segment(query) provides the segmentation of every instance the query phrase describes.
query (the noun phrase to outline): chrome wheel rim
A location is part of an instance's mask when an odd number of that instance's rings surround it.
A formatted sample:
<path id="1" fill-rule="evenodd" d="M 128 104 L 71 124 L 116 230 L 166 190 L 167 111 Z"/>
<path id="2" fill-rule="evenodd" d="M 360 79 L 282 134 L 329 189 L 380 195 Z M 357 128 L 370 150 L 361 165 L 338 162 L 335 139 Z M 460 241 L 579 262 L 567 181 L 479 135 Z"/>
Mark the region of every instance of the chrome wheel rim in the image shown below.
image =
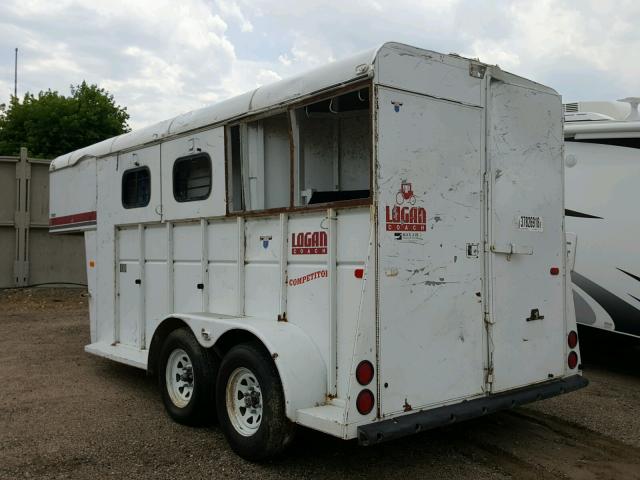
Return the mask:
<path id="1" fill-rule="evenodd" d="M 226 391 L 226 406 L 229 419 L 235 430 L 240 434 L 247 437 L 252 435 L 257 431 L 260 426 L 263 415 L 263 403 L 261 389 L 256 376 L 252 371 L 244 367 L 239 367 L 232 372 L 227 382 Z"/>
<path id="2" fill-rule="evenodd" d="M 169 356 L 166 367 L 166 387 L 173 404 L 180 408 L 184 408 L 189 402 L 193 396 L 194 382 L 193 366 L 189 357 L 185 351 L 181 349 L 175 349 Z"/>

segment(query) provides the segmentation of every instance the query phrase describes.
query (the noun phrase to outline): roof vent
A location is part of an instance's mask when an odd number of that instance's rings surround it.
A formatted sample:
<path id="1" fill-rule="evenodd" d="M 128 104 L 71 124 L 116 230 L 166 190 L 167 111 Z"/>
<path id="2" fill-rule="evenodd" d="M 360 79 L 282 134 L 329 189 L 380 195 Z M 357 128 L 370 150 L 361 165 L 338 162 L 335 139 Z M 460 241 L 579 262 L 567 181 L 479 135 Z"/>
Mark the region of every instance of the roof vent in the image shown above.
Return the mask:
<path id="1" fill-rule="evenodd" d="M 640 113 L 638 109 L 640 102 L 640 97 L 626 97 L 626 98 L 618 100 L 620 102 L 629 103 L 630 107 L 630 111 L 629 115 L 625 119 L 625 121 L 636 121 L 640 120 Z"/>
<path id="2" fill-rule="evenodd" d="M 567 113 L 578 112 L 579 110 L 579 106 L 577 102 L 575 102 L 571 103 L 563 104 L 564 112 Z"/>

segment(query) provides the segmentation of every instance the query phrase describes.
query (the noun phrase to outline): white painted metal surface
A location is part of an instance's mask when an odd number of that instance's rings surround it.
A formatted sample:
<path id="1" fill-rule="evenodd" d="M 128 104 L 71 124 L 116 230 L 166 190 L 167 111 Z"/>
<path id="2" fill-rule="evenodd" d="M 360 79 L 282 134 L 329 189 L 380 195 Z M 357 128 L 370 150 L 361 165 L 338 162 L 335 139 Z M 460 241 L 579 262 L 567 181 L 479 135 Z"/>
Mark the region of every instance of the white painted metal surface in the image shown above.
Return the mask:
<path id="1" fill-rule="evenodd" d="M 565 284 L 566 278 L 563 218 L 562 120 L 561 106 L 556 96 L 500 81 L 492 81 L 489 86 L 488 153 L 487 175 L 491 201 L 489 237 L 490 250 L 491 300 L 489 321 L 491 366 L 493 375 L 492 391 L 500 391 L 562 376 L 566 362 L 566 323 L 559 320 L 565 316 Z M 558 268 L 558 275 L 551 274 L 551 268 Z M 543 319 L 535 318 L 536 310 Z"/>
<path id="2" fill-rule="evenodd" d="M 484 391 L 486 356 L 484 339 L 482 281 L 482 254 L 466 255 L 467 245 L 480 246 L 482 237 L 482 165 L 483 113 L 481 109 L 382 87 L 379 91 L 379 177 L 380 193 L 378 206 L 380 351 L 381 408 L 384 416 L 478 395 Z"/>
<path id="3" fill-rule="evenodd" d="M 145 369 L 153 359 L 152 342 L 164 321 L 180 319 L 204 348 L 217 347 L 239 330 L 256 338 L 270 352 L 281 379 L 287 416 L 295 422 L 344 438 L 355 438 L 359 426 L 477 397 L 579 372 L 566 369 L 566 331 L 573 328 L 573 315 L 565 312 L 564 232 L 562 226 L 560 100 L 552 90 L 474 61 L 397 44 L 385 44 L 380 48 L 227 101 L 58 158 L 52 168 L 52 210 L 57 216 L 96 211 L 95 230 L 87 233 L 87 254 L 95 261 L 90 271 L 92 342 L 87 351 Z M 177 159 L 201 153 L 211 158 L 211 191 L 207 198 L 182 203 L 175 198 L 173 171 Z M 137 208 L 123 209 L 121 190 L 124 170 L 148 166 L 151 178 L 149 203 Z M 370 384 L 360 386 L 354 372 L 361 361 L 372 362 L 376 376 Z M 372 390 L 376 407 L 363 414 L 356 407 L 357 396 L 364 388 Z M 73 182 L 85 180 L 90 187 L 71 203 L 66 193 Z M 233 213 L 227 208 L 228 186 L 244 187 L 243 195 L 234 196 Z M 249 431 L 248 416 L 234 409 L 238 431 Z M 240 173 L 227 170 L 235 153 L 244 163 Z M 546 318 L 526 323 L 533 308 Z M 561 276 L 549 276 L 550 265 L 559 265 Z M 237 127 L 238 146 L 233 144 L 230 130 Z M 312 202 L 318 193 L 331 200 Z"/>

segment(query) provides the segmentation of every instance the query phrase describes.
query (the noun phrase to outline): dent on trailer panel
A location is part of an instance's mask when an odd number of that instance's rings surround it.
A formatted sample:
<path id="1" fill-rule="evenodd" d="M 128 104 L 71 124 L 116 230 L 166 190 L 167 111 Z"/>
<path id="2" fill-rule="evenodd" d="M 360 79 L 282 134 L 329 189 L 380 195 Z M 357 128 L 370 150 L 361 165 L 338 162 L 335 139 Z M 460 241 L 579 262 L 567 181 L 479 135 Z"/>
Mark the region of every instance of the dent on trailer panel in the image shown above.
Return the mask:
<path id="1" fill-rule="evenodd" d="M 483 83 L 481 78 L 470 75 L 470 61 L 468 60 L 399 44 L 385 44 L 379 52 L 375 66 L 376 71 L 375 80 L 378 84 L 471 105 L 482 106 L 483 96 Z"/>

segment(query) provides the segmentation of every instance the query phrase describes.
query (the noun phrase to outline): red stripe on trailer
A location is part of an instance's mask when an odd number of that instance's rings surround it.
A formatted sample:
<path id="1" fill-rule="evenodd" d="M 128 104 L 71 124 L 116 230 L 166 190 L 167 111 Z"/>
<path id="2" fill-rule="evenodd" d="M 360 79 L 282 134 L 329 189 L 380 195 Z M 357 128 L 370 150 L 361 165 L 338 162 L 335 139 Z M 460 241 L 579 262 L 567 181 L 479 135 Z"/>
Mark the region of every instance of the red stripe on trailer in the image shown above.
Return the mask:
<path id="1" fill-rule="evenodd" d="M 65 216 L 57 217 L 50 218 L 49 222 L 49 226 L 63 226 L 86 222 L 95 221 L 97 217 L 96 215 L 96 211 L 89 211 Z"/>

